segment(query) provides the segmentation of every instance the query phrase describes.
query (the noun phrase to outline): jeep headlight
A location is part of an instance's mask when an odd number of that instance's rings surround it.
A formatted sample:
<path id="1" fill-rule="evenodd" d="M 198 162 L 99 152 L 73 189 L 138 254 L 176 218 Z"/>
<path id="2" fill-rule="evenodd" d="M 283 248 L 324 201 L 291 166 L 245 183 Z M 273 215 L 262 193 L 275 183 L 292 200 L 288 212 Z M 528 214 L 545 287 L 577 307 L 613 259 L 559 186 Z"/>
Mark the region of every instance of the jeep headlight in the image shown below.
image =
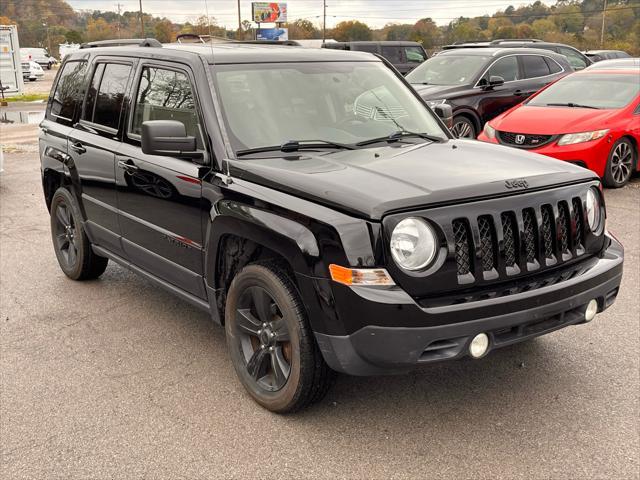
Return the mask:
<path id="1" fill-rule="evenodd" d="M 599 194 L 593 186 L 587 191 L 586 202 L 586 207 L 587 221 L 591 231 L 595 234 L 599 234 L 602 221 L 602 209 Z"/>
<path id="2" fill-rule="evenodd" d="M 591 141 L 604 137 L 609 131 L 608 129 L 586 132 L 567 134 L 563 135 L 558 142 L 559 146 L 581 143 Z"/>
<path id="3" fill-rule="evenodd" d="M 411 217 L 403 220 L 396 226 L 392 232 L 390 244 L 392 256 L 394 260 L 401 268 L 412 271 L 423 269 L 433 261 L 437 251 L 437 238 L 433 229 L 426 221 L 419 218 Z"/>

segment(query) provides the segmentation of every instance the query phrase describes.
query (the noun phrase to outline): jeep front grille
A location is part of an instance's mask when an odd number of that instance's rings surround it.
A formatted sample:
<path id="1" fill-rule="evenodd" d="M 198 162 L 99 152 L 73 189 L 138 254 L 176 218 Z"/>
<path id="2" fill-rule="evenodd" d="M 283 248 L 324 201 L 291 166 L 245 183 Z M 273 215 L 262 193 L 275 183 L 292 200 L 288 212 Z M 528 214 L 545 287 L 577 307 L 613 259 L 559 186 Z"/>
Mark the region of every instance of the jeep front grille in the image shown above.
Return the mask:
<path id="1" fill-rule="evenodd" d="M 459 283 L 469 283 L 468 279 L 459 280 L 471 273 L 475 275 L 496 270 L 499 276 L 512 276 L 524 271 L 532 271 L 580 256 L 584 253 L 583 209 L 581 199 L 577 196 L 569 201 L 559 201 L 554 205 L 548 204 L 516 210 L 503 211 L 496 216 L 488 215 L 480 215 L 476 219 L 459 218 L 452 221 L 457 272 Z M 480 239 L 476 247 L 473 242 L 474 238 Z M 498 218 L 497 225 L 493 219 Z"/>

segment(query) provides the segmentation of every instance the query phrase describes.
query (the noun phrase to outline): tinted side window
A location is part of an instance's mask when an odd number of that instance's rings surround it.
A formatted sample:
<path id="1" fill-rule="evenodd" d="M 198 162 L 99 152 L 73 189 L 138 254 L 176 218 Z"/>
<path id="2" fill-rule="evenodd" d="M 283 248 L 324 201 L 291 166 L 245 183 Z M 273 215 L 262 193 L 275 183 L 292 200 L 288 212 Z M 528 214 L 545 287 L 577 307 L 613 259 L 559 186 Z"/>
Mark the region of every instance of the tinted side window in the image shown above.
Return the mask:
<path id="1" fill-rule="evenodd" d="M 84 82 L 86 67 L 86 62 L 67 62 L 60 73 L 53 96 L 52 95 L 50 113 L 55 117 L 55 121 L 59 123 L 65 123 L 72 120 L 77 106 L 82 102 L 82 89 Z"/>
<path id="2" fill-rule="evenodd" d="M 525 78 L 534 78 L 539 77 L 546 76 L 550 74 L 549 68 L 547 64 L 542 56 L 532 55 L 525 55 L 521 57 L 524 69 L 524 74 Z"/>
<path id="3" fill-rule="evenodd" d="M 411 46 L 407 47 L 404 47 L 407 60 L 407 63 L 421 63 L 426 60 L 426 56 L 424 51 L 422 48 L 415 46 Z"/>
<path id="4" fill-rule="evenodd" d="M 545 61 L 546 62 L 550 72 L 552 74 L 560 73 L 563 69 L 556 61 L 552 59 L 547 57 L 543 57 Z"/>
<path id="5" fill-rule="evenodd" d="M 120 114 L 131 69 L 131 65 L 115 64 L 105 63 L 107 64 L 100 64 L 96 67 L 88 94 L 83 118 L 96 124 L 115 129 L 119 127 Z"/>
<path id="6" fill-rule="evenodd" d="M 188 135 L 195 136 L 201 145 L 196 108 L 190 80 L 185 73 L 153 67 L 145 67 L 142 71 L 135 104 L 131 132 L 140 136 L 142 128 L 142 122 L 150 120 L 174 120 L 182 122 L 185 126 Z"/>
<path id="7" fill-rule="evenodd" d="M 402 48 L 395 46 L 381 46 L 381 52 L 382 56 L 389 60 L 392 64 L 396 64 L 403 63 L 402 54 Z"/>
<path id="8" fill-rule="evenodd" d="M 570 65 L 576 70 L 584 69 L 587 65 L 585 61 L 580 54 L 573 50 L 569 48 L 563 47 L 559 47 L 559 51 L 561 54 L 566 56 L 568 60 Z"/>
<path id="9" fill-rule="evenodd" d="M 499 76 L 503 78 L 505 82 L 511 81 L 519 79 L 518 61 L 516 56 L 509 56 L 498 60 L 490 68 L 485 75 L 486 82 L 487 80 L 488 82 L 491 76 Z"/>

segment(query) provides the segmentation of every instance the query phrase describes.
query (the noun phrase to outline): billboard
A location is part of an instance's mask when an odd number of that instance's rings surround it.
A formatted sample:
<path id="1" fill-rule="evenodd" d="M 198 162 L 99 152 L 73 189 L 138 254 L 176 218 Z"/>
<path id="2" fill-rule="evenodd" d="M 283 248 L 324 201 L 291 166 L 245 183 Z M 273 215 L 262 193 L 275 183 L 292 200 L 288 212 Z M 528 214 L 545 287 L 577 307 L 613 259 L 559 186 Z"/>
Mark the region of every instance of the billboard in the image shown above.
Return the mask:
<path id="1" fill-rule="evenodd" d="M 257 40 L 283 41 L 288 40 L 288 28 L 262 28 L 257 30 Z"/>
<path id="2" fill-rule="evenodd" d="M 252 16 L 255 23 L 279 23 L 287 22 L 287 3 L 267 2 L 252 2 Z"/>

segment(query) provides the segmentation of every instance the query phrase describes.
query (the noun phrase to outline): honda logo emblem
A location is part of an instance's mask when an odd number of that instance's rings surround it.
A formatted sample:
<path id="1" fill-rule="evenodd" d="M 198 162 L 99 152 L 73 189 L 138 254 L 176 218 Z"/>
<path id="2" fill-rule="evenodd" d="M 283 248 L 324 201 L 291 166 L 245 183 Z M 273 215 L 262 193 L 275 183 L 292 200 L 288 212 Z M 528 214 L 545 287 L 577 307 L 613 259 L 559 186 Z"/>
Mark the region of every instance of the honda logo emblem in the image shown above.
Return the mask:
<path id="1" fill-rule="evenodd" d="M 524 144 L 526 136 L 524 135 L 519 134 L 515 136 L 515 143 L 519 145 L 520 145 Z"/>

